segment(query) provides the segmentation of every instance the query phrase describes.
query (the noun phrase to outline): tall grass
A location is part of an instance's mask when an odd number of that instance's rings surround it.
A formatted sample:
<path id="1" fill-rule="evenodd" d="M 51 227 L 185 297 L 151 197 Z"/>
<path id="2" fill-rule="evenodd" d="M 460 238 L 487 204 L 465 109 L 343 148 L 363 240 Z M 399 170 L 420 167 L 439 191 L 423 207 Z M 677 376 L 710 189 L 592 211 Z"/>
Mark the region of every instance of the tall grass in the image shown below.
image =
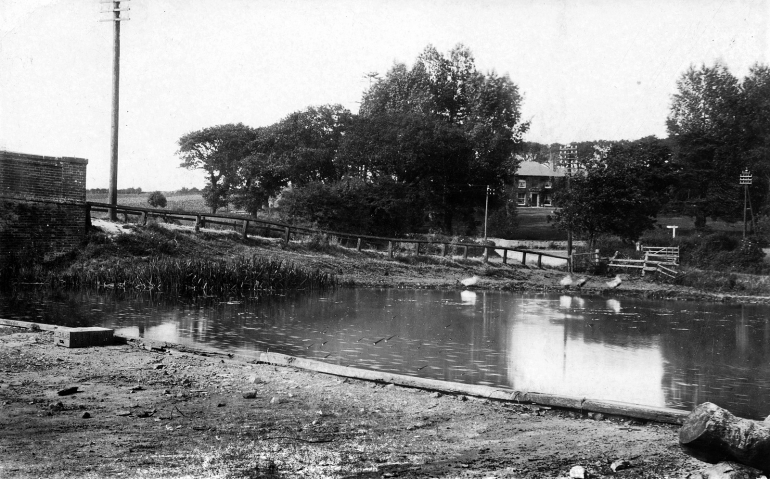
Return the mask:
<path id="1" fill-rule="evenodd" d="M 317 270 L 307 270 L 290 263 L 253 256 L 229 260 L 154 258 L 139 263 L 136 259 L 114 261 L 98 267 L 86 264 L 74 266 L 58 276 L 56 282 L 70 287 L 148 291 L 181 296 L 254 296 L 286 291 L 323 289 L 333 287 L 337 284 L 336 276 Z"/>

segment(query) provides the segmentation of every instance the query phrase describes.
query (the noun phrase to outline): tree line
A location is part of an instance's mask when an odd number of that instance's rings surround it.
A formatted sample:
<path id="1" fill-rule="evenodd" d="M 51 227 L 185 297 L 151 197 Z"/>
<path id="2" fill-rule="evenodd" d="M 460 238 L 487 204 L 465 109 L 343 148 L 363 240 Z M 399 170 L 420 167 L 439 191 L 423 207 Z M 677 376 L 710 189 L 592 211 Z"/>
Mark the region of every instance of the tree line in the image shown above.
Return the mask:
<path id="1" fill-rule="evenodd" d="M 516 152 L 529 125 L 521 119 L 521 93 L 508 76 L 480 72 L 469 49 L 460 44 L 444 55 L 429 45 L 410 67 L 398 62 L 383 76 L 370 74 L 371 86 L 364 92 L 358 115 L 339 105 L 314 106 L 293 113 L 271 126 L 253 128 L 240 123 L 209 127 L 185 135 L 178 141 L 182 168 L 205 170 L 208 183 L 203 191 L 204 200 L 213 211 L 230 203 L 255 215 L 272 198 L 280 195 L 281 210 L 288 220 L 308 222 L 324 228 L 375 234 L 395 234 L 411 232 L 475 233 L 475 211 L 484 205 L 488 185 L 496 193 L 492 206 L 500 214 L 513 214 L 513 210 L 499 207 L 505 200 L 504 189 L 516 171 Z"/>
<path id="2" fill-rule="evenodd" d="M 576 143 L 579 170 L 570 175 L 570 188 L 563 183 L 555 195 L 556 224 L 563 229 L 570 228 L 591 242 L 602 235 L 612 235 L 629 240 L 637 240 L 643 232 L 653 227 L 660 213 L 693 217 L 696 227 L 704 227 L 708 219 L 732 222 L 742 219 L 744 200 L 739 178 L 742 171 L 749 170 L 754 178 L 749 194 L 755 215 L 765 215 L 770 177 L 770 68 L 758 64 L 749 69 L 747 76 L 740 80 L 730 73 L 726 66 L 718 62 L 712 66 L 689 67 L 678 80 L 666 121 L 668 138 L 647 137 L 634 141 L 593 141 Z M 557 157 L 560 145 L 525 143 L 522 154 L 525 159 L 544 162 Z"/>
<path id="3" fill-rule="evenodd" d="M 544 162 L 558 157 L 558 146 L 523 142 L 529 123 L 521 119 L 522 94 L 506 75 L 478 72 L 471 52 L 460 44 L 444 55 L 429 45 L 410 67 L 398 62 L 384 75 L 368 74 L 372 85 L 364 92 L 358 115 L 339 105 L 314 106 L 292 113 L 271 126 L 254 128 L 241 124 L 218 125 L 189 133 L 178 140 L 182 168 L 205 170 L 207 183 L 202 196 L 213 212 L 230 203 L 255 215 L 273 198 L 280 197 L 280 210 L 286 220 L 352 232 L 389 235 L 416 232 L 476 234 L 478 213 L 489 196 L 491 234 L 513 234 L 515 221 L 515 190 L 510 187 L 520 159 Z M 737 176 L 746 168 L 755 175 L 750 197 L 756 213 L 764 208 L 770 180 L 770 69 L 758 64 L 740 81 L 722 64 L 710 66 L 690 67 L 678 80 L 666 124 L 669 138 L 648 137 L 633 141 L 591 141 L 576 144 L 581 172 L 570 174 L 570 188 L 562 181 L 554 195 L 556 225 L 592 240 L 607 233 L 633 241 L 653 225 L 660 212 L 692 216 L 701 227 L 708 218 L 732 221 L 742 217 L 743 200 Z"/>

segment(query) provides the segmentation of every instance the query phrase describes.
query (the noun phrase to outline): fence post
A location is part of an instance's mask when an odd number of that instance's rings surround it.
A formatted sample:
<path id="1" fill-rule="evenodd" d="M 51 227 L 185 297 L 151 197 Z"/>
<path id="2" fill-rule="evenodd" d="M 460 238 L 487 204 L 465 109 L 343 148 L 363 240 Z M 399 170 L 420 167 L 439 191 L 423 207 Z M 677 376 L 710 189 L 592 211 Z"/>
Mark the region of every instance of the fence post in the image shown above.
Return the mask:
<path id="1" fill-rule="evenodd" d="M 358 240 L 357 241 L 356 250 L 360 252 L 361 251 L 362 243 L 362 239 L 360 237 L 356 239 Z"/>
<path id="2" fill-rule="evenodd" d="M 284 239 L 284 243 L 287 244 L 289 243 L 290 239 L 290 227 L 286 226 L 285 228 L 284 235 L 285 233 Z"/>
<path id="3" fill-rule="evenodd" d="M 243 223 L 243 229 L 242 236 L 244 240 L 248 238 L 248 234 L 249 220 L 244 220 Z"/>
<path id="4" fill-rule="evenodd" d="M 468 255 L 468 247 L 465 245 L 463 245 L 463 259 L 467 259 Z"/>
<path id="5" fill-rule="evenodd" d="M 647 264 L 649 253 L 645 253 L 643 265 L 641 275 L 642 277 L 645 276 L 647 265 Z"/>
<path id="6" fill-rule="evenodd" d="M 484 248 L 483 261 L 484 263 L 488 263 L 489 261 L 489 251 L 490 247 L 489 246 L 485 246 Z"/>
<path id="7" fill-rule="evenodd" d="M 526 257 L 527 253 L 526 251 L 522 251 L 522 258 L 521 262 L 523 266 L 524 265 L 526 264 Z"/>
<path id="8" fill-rule="evenodd" d="M 142 222 L 143 226 L 146 226 L 147 224 L 147 216 L 148 216 L 146 211 L 145 211 L 143 212 L 142 213 Z"/>
<path id="9" fill-rule="evenodd" d="M 538 254 L 537 264 L 538 268 L 542 269 L 542 254 Z"/>
<path id="10" fill-rule="evenodd" d="M 389 258 L 393 258 L 393 243 L 392 241 L 388 241 L 388 254 Z"/>
<path id="11" fill-rule="evenodd" d="M 446 243 L 442 243 L 441 256 L 444 257 L 447 255 L 448 246 Z"/>
<path id="12" fill-rule="evenodd" d="M 508 250 L 507 248 L 504 248 L 503 258 L 502 263 L 503 261 L 503 265 L 507 264 Z"/>
<path id="13" fill-rule="evenodd" d="M 415 251 L 416 251 L 415 255 L 418 256 L 419 256 L 420 252 L 420 243 L 418 242 L 415 243 L 416 246 Z"/>
<path id="14" fill-rule="evenodd" d="M 85 225 L 84 232 L 84 238 L 87 238 L 89 230 L 90 230 L 91 226 L 91 205 L 87 203 L 86 202 L 84 212 L 85 210 L 84 227 Z"/>
<path id="15" fill-rule="evenodd" d="M 201 215 L 196 215 L 196 218 L 194 228 L 195 232 L 199 232 L 201 227 L 202 220 Z"/>

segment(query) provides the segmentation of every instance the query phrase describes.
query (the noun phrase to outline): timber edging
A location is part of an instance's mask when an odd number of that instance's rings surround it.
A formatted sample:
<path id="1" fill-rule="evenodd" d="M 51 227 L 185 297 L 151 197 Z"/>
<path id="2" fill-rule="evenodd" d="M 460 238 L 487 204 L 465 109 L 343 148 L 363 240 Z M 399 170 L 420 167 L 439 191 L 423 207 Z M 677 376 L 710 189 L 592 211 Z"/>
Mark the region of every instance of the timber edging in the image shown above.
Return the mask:
<path id="1" fill-rule="evenodd" d="M 296 368 L 331 375 L 368 381 L 392 384 L 404 387 L 436 391 L 449 394 L 459 394 L 506 402 L 529 403 L 545 406 L 626 417 L 670 424 L 681 425 L 690 412 L 664 407 L 646 406 L 637 404 L 606 400 L 600 400 L 535 392 L 518 391 L 511 389 L 461 383 L 362 369 L 334 364 L 272 352 L 256 352 L 255 355 L 230 354 L 219 351 L 114 333 L 115 337 L 138 344 L 149 350 L 161 350 L 170 348 L 194 354 L 201 354 L 234 358 L 246 362 Z M 73 329 L 68 327 L 4 319 L 0 319 L 0 326 L 9 326 L 37 330 L 51 331 Z"/>

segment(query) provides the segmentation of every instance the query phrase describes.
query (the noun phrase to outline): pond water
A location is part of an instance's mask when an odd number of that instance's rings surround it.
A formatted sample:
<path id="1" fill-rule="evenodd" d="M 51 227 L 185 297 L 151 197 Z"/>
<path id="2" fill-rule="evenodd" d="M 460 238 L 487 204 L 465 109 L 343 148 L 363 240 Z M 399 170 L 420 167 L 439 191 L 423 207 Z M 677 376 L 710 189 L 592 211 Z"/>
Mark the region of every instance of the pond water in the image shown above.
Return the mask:
<path id="1" fill-rule="evenodd" d="M 542 392 L 686 409 L 709 400 L 741 416 L 761 420 L 770 413 L 770 306 L 644 300 L 573 295 L 391 289 L 341 289 L 336 291 L 262 300 L 177 303 L 148 296 L 28 291 L 0 297 L 0 317 L 74 326 L 107 326 L 136 336 L 204 346 L 244 354 L 267 350 L 345 365 L 416 376 Z"/>

